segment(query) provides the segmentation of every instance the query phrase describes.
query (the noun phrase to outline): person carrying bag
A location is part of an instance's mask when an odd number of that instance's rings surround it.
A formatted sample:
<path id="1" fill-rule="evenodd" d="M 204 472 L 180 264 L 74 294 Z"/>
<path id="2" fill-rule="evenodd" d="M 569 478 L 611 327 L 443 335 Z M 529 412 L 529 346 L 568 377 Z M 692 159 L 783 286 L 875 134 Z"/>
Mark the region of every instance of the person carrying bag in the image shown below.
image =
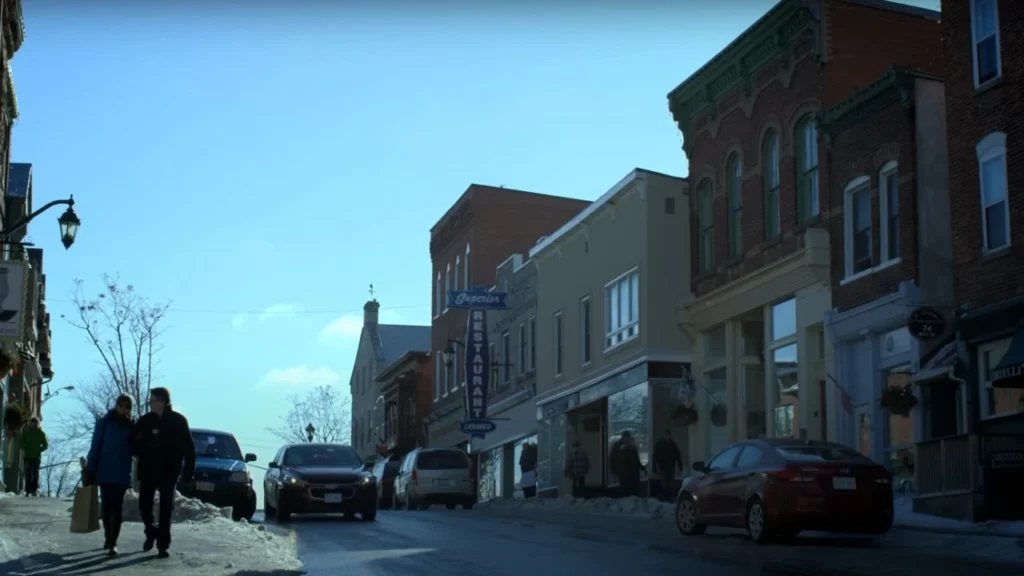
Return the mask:
<path id="1" fill-rule="evenodd" d="M 125 494 L 131 485 L 132 455 L 131 441 L 134 427 L 132 416 L 134 402 L 131 396 L 121 395 L 117 400 L 114 408 L 97 421 L 83 476 L 83 490 L 92 493 L 89 502 L 95 502 L 97 491 L 103 507 L 94 506 L 92 519 L 102 516 L 105 537 L 104 548 L 110 556 L 118 554 L 117 543 L 123 521 L 123 508 Z M 89 524 L 90 532 L 98 530 L 98 524 Z M 76 493 L 76 507 L 79 497 Z"/>

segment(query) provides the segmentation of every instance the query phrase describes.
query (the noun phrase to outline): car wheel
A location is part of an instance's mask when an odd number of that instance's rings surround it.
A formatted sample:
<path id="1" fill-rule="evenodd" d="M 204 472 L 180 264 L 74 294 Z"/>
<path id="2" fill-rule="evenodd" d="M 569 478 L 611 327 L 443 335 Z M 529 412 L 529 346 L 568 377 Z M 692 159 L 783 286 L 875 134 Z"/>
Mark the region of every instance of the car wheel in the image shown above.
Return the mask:
<path id="1" fill-rule="evenodd" d="M 472 501 L 468 501 L 462 504 L 462 508 L 465 510 L 471 510 L 473 507 L 474 503 Z"/>
<path id="2" fill-rule="evenodd" d="M 374 521 L 377 515 L 378 508 L 375 504 L 363 510 L 360 515 L 362 520 L 367 522 Z"/>
<path id="3" fill-rule="evenodd" d="M 273 518 L 275 516 L 276 510 L 269 504 L 269 500 L 266 492 L 264 492 L 264 500 L 265 504 L 264 513 L 264 517 L 267 519 Z"/>
<path id="4" fill-rule="evenodd" d="M 400 510 L 401 508 L 401 504 L 397 497 L 395 493 L 393 491 L 391 501 L 391 508 L 395 510 Z"/>
<path id="5" fill-rule="evenodd" d="M 681 533 L 688 536 L 704 534 L 707 526 L 697 523 L 697 510 L 695 501 L 690 495 L 684 494 L 677 500 L 676 513 L 676 524 Z"/>
<path id="6" fill-rule="evenodd" d="M 430 505 L 429 504 L 425 499 L 420 499 L 417 503 L 417 507 L 418 509 L 423 511 L 428 510 Z"/>
<path id="7" fill-rule="evenodd" d="M 770 534 L 764 505 L 760 498 L 754 497 L 748 504 L 746 518 L 746 526 L 751 539 L 758 544 L 764 544 L 770 541 Z"/>
<path id="8" fill-rule="evenodd" d="M 347 511 L 348 512 L 344 512 L 344 519 L 347 520 L 351 520 L 355 519 L 356 514 L 355 512 Z"/>
<path id="9" fill-rule="evenodd" d="M 456 504 L 445 504 L 446 509 L 450 510 L 454 510 L 456 508 Z"/>

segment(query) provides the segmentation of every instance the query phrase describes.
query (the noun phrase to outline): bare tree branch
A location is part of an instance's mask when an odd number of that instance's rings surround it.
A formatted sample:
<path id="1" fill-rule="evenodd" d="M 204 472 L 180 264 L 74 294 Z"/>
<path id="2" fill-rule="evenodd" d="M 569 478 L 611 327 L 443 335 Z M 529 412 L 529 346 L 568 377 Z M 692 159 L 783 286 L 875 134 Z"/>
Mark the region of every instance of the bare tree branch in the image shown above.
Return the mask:
<path id="1" fill-rule="evenodd" d="M 60 497 L 68 494 L 77 482 L 75 475 L 77 458 L 65 443 L 54 443 L 44 454 L 41 470 L 41 486 L 45 491 L 46 497 Z"/>
<path id="2" fill-rule="evenodd" d="M 350 439 L 350 424 L 351 418 L 350 399 L 334 386 L 321 385 L 301 395 L 294 395 L 289 398 L 289 409 L 286 415 L 282 416 L 280 425 L 266 430 L 287 443 L 300 443 L 308 441 L 306 428 L 311 423 L 315 430 L 313 440 L 317 442 L 330 443 L 348 443 Z"/>

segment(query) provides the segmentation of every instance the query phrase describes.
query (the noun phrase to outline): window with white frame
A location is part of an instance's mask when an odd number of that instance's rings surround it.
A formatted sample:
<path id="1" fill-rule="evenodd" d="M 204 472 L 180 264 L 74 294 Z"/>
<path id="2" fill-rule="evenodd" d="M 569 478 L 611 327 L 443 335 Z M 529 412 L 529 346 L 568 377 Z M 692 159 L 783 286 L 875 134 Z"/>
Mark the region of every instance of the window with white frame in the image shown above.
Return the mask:
<path id="1" fill-rule="evenodd" d="M 983 138 L 976 147 L 979 166 L 983 235 L 983 251 L 987 253 L 1005 248 L 1010 245 L 1010 223 L 1006 161 L 1006 134 L 1001 132 L 994 132 Z"/>
<path id="2" fill-rule="evenodd" d="M 818 142 L 818 132 L 817 123 L 813 115 L 808 115 L 798 124 L 796 133 L 797 153 L 798 199 L 797 197 L 798 222 L 804 222 L 819 214 Z"/>
<path id="3" fill-rule="evenodd" d="M 521 322 L 518 327 L 518 374 L 525 374 L 527 367 L 527 353 L 528 349 L 527 330 L 526 322 Z"/>
<path id="4" fill-rule="evenodd" d="M 501 362 L 502 366 L 502 382 L 507 384 L 510 380 L 510 373 L 509 366 L 511 358 L 510 339 L 509 331 L 505 331 L 501 334 L 502 356 Z"/>
<path id="5" fill-rule="evenodd" d="M 465 256 L 463 264 L 464 271 L 463 274 L 463 285 L 466 290 L 471 289 L 471 251 L 469 242 L 467 243 L 465 251 Z"/>
<path id="6" fill-rule="evenodd" d="M 560 310 L 553 315 L 553 340 L 554 344 L 553 355 L 553 366 L 555 376 L 560 376 L 563 372 L 563 337 L 562 314 Z"/>
<path id="7" fill-rule="evenodd" d="M 780 154 L 778 133 L 771 129 L 764 137 L 762 156 L 762 163 L 764 195 L 765 239 L 774 239 L 780 232 L 781 225 L 780 218 Z"/>
<path id="8" fill-rule="evenodd" d="M 435 318 L 440 316 L 444 302 L 446 302 L 446 297 L 443 292 L 442 289 L 441 273 L 438 271 L 435 282 L 435 291 L 434 314 Z"/>
<path id="9" fill-rule="evenodd" d="M 849 277 L 872 268 L 872 241 L 870 179 L 866 176 L 861 176 L 848 183 L 844 193 L 844 227 L 845 275 Z"/>
<path id="10" fill-rule="evenodd" d="M 529 370 L 535 370 L 536 364 L 536 317 L 531 317 L 527 319 L 528 331 L 529 348 L 528 357 L 528 364 Z"/>
<path id="11" fill-rule="evenodd" d="M 456 256 L 454 267 L 453 280 L 453 290 L 459 290 L 459 285 L 461 278 L 460 270 L 461 266 L 461 260 L 459 256 Z"/>
<path id="12" fill-rule="evenodd" d="M 581 364 L 584 365 L 591 363 L 591 342 L 592 338 L 591 321 L 591 298 L 588 296 L 581 299 L 580 304 L 580 348 Z"/>
<path id="13" fill-rule="evenodd" d="M 1011 340 L 1010 338 L 981 345 L 978 350 L 979 359 L 979 382 L 981 386 L 981 418 L 997 417 L 1024 411 L 1024 389 L 997 389 L 992 387 L 992 373 L 1010 347 Z"/>
<path id="14" fill-rule="evenodd" d="M 879 173 L 879 189 L 881 257 L 882 263 L 900 258 L 900 208 L 898 165 L 894 161 L 884 165 Z"/>
<path id="15" fill-rule="evenodd" d="M 434 391 L 434 402 L 438 401 L 442 396 L 441 392 L 443 388 L 443 378 L 444 376 L 443 371 L 444 367 L 443 356 L 441 352 L 436 352 L 435 357 Z"/>
<path id="16" fill-rule="evenodd" d="M 730 259 L 739 257 L 742 252 L 742 177 L 742 162 L 739 153 L 732 153 L 727 164 L 727 176 L 726 180 L 727 190 L 728 218 L 728 247 Z"/>
<path id="17" fill-rule="evenodd" d="M 699 271 L 704 272 L 712 270 L 714 266 L 714 228 L 713 187 L 710 180 L 706 179 L 699 185 L 697 199 L 698 227 L 699 235 L 698 240 L 699 250 L 698 259 Z"/>
<path id="18" fill-rule="evenodd" d="M 637 268 L 605 285 L 605 349 L 608 350 L 636 338 L 639 334 L 639 276 Z"/>
<path id="19" fill-rule="evenodd" d="M 490 342 L 488 346 L 488 356 L 489 362 L 493 365 L 498 361 L 496 355 L 496 349 L 495 342 Z M 496 370 L 492 370 L 492 376 L 489 383 L 489 387 L 492 392 L 497 390 L 497 378 L 493 376 L 496 376 Z"/>
<path id="20" fill-rule="evenodd" d="M 974 62 L 974 79 L 975 87 L 979 87 L 1001 76 L 1001 57 L 998 6 L 998 0 L 972 0 L 972 38 L 973 42 L 972 51 Z"/>
<path id="21" fill-rule="evenodd" d="M 451 265 L 446 263 L 445 277 L 444 286 L 445 302 L 445 306 L 443 310 L 445 313 L 448 311 L 447 304 L 447 295 L 451 288 Z"/>

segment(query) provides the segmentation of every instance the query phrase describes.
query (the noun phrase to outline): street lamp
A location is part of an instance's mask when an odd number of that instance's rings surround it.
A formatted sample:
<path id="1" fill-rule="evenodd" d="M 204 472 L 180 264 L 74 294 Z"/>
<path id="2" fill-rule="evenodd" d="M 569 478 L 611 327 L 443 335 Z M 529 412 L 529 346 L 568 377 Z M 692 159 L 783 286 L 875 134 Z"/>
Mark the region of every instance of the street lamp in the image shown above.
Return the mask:
<path id="1" fill-rule="evenodd" d="M 42 401 L 40 405 L 45 404 L 49 400 L 59 395 L 63 391 L 67 391 L 71 392 L 75 390 L 74 386 L 69 385 L 57 389 L 52 392 L 48 391 L 44 394 Z"/>
<path id="2" fill-rule="evenodd" d="M 305 431 L 307 436 L 308 442 L 312 443 L 314 436 L 316 430 L 312 423 L 309 423 L 305 429 Z"/>
<path id="3" fill-rule="evenodd" d="M 35 218 L 47 210 L 58 205 L 64 205 L 68 206 L 67 210 L 59 217 L 58 221 L 62 244 L 68 249 L 75 241 L 81 221 L 74 210 L 74 200 L 72 196 L 65 200 L 53 200 L 31 214 L 27 215 L 5 230 L 0 233 L 0 239 L 9 240 L 12 234 L 29 224 Z"/>

